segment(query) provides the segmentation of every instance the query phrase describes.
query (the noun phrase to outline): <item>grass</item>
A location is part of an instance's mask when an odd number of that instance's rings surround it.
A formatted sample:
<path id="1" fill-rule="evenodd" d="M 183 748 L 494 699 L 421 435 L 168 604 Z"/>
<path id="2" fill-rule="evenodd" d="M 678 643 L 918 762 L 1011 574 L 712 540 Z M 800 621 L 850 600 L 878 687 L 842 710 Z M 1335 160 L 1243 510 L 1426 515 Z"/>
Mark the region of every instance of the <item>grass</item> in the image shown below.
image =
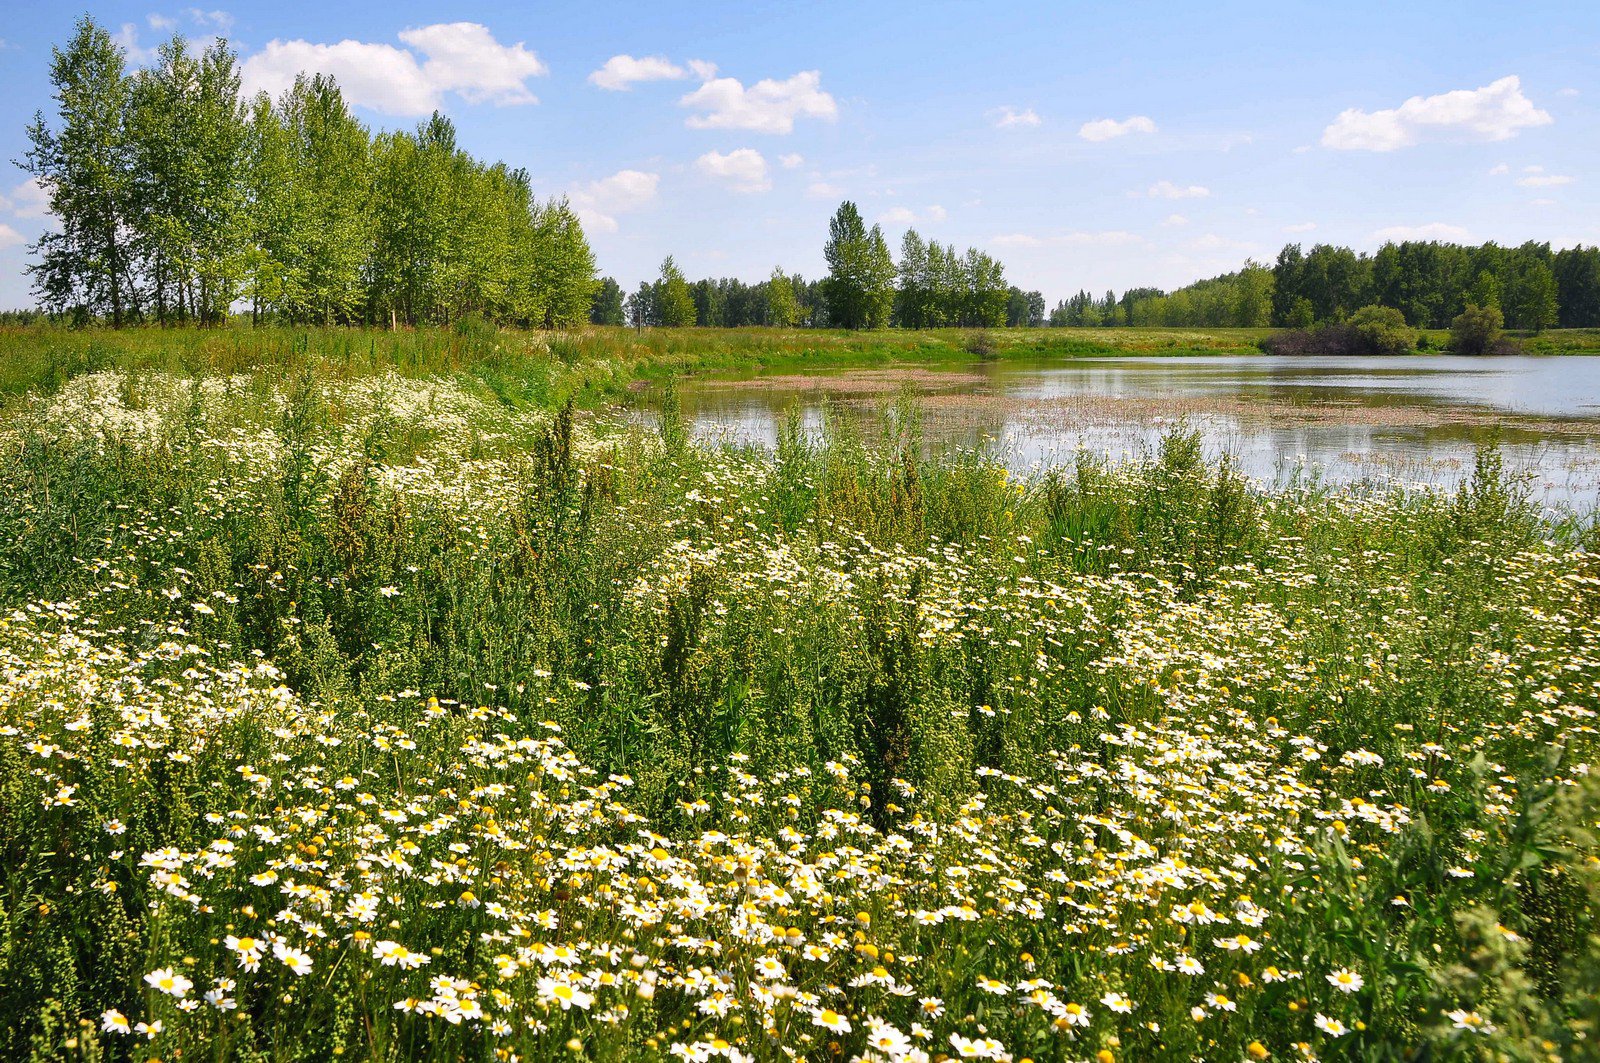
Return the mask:
<path id="1" fill-rule="evenodd" d="M 1600 690 L 1600 579 L 1593 526 L 1545 521 L 1489 450 L 1457 491 L 1258 490 L 1178 431 L 1138 463 L 1078 465 L 1019 482 L 982 452 L 923 457 L 915 408 L 902 402 L 870 439 L 835 424 L 816 442 L 790 424 L 772 454 L 695 447 L 668 400 L 659 431 L 573 414 L 563 402 L 658 372 L 797 357 L 906 357 L 939 338 L 774 334 L 699 353 L 681 333 L 514 339 L 461 333 L 283 333 L 255 348 L 227 332 L 0 339 L 16 395 L 0 443 L 0 987 L 0 1057 L 11 1059 L 447 1060 L 626 1059 L 1584 1059 L 1600 1033 L 1600 788 L 1593 773 Z"/>

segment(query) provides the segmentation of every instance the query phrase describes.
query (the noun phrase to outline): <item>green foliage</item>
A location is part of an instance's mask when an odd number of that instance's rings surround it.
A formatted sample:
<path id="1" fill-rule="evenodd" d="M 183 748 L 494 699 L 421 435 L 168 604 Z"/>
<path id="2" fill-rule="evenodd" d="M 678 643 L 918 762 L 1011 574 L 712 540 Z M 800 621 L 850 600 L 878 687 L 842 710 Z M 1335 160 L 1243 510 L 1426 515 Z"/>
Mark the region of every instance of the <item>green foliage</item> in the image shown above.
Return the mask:
<path id="1" fill-rule="evenodd" d="M 1406 324 L 1403 314 L 1394 308 L 1370 305 L 1357 310 L 1346 322 L 1362 344 L 1375 354 L 1392 355 L 1410 353 L 1416 346 L 1416 332 Z"/>
<path id="2" fill-rule="evenodd" d="M 353 117 L 336 84 L 325 75 L 301 76 L 280 100 L 243 101 L 236 55 L 220 40 L 197 57 L 179 36 L 161 47 L 154 65 L 129 76 L 122 51 L 93 20 L 84 19 L 66 50 L 57 49 L 51 73 L 59 111 L 54 127 L 41 114 L 29 129 L 28 168 L 47 190 L 61 227 L 40 239 L 33 268 L 36 290 L 46 309 L 80 324 L 107 317 L 117 327 L 132 322 L 220 324 L 240 296 L 248 300 L 253 323 L 271 317 L 294 323 L 444 324 L 471 312 L 523 327 L 564 327 L 588 320 L 594 283 L 594 259 L 575 214 L 564 200 L 537 202 L 525 171 L 479 162 L 457 146 L 454 127 L 439 114 L 416 131 L 373 135 Z"/>
<path id="3" fill-rule="evenodd" d="M 696 308 L 683 274 L 670 254 L 662 263 L 655 299 L 655 323 L 668 327 L 681 327 L 693 325 L 696 319 Z"/>
<path id="4" fill-rule="evenodd" d="M 1490 305 L 1485 307 L 1470 304 L 1452 321 L 1450 333 L 1451 349 L 1458 354 L 1475 355 L 1493 353 L 1503 337 L 1504 317 L 1498 306 Z"/>

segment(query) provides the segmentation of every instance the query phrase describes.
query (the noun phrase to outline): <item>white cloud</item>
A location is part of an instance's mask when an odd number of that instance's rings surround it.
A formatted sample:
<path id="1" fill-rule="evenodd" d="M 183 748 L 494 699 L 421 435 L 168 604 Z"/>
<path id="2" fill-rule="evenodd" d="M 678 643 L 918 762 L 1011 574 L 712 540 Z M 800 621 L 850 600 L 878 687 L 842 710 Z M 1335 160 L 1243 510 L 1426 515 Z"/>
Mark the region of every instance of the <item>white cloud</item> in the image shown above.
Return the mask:
<path id="1" fill-rule="evenodd" d="M 1042 124 L 1042 119 L 1032 108 L 1018 109 L 1011 106 L 1001 106 L 986 113 L 995 128 L 1014 128 L 1035 127 Z"/>
<path id="2" fill-rule="evenodd" d="M 290 87 L 299 72 L 321 72 L 335 77 L 348 101 L 392 116 L 423 116 L 443 107 L 444 94 L 451 91 L 470 103 L 490 102 L 498 106 L 532 104 L 538 101 L 525 84 L 528 79 L 548 73 L 545 64 L 521 42 L 509 46 L 498 43 L 487 28 L 477 23 L 457 22 L 403 30 L 398 37 L 411 51 L 387 44 L 345 40 L 332 45 L 299 40 L 274 40 L 242 63 L 241 78 L 248 94 L 263 90 L 275 96 Z"/>
<path id="3" fill-rule="evenodd" d="M 1189 224 L 1189 219 L 1184 215 L 1177 213 L 1172 213 L 1161 223 L 1165 226 L 1173 227 L 1182 226 Z"/>
<path id="4" fill-rule="evenodd" d="M 1079 136 L 1087 141 L 1098 142 L 1112 139 L 1132 133 L 1152 134 L 1157 132 L 1157 127 L 1151 118 L 1141 115 L 1135 115 L 1121 121 L 1108 118 L 1086 122 L 1079 128 Z"/>
<path id="5" fill-rule="evenodd" d="M 177 20 L 157 13 L 153 13 L 147 16 L 147 21 L 150 27 L 159 32 L 174 30 L 178 25 Z"/>
<path id="6" fill-rule="evenodd" d="M 572 192 L 570 201 L 584 225 L 598 231 L 615 232 L 618 228 L 617 215 L 638 209 L 652 202 L 656 197 L 660 178 L 659 174 L 626 169 L 607 177 L 581 186 Z"/>
<path id="7" fill-rule="evenodd" d="M 717 64 L 708 61 L 697 59 L 691 59 L 686 64 L 691 74 L 697 79 L 703 82 L 714 78 L 718 69 Z"/>
<path id="8" fill-rule="evenodd" d="M 805 160 L 803 155 L 796 153 L 786 153 L 778 156 L 778 160 L 781 166 L 786 169 L 793 169 L 803 165 Z"/>
<path id="9" fill-rule="evenodd" d="M 1242 252 L 1248 252 L 1254 249 L 1254 245 L 1250 243 L 1233 239 L 1214 233 L 1207 233 L 1190 241 L 1189 245 L 1192 249 L 1204 251 L 1227 250 Z"/>
<path id="10" fill-rule="evenodd" d="M 1416 241 L 1457 241 L 1465 239 L 1469 232 L 1463 227 L 1437 222 L 1418 225 L 1404 225 L 1392 226 L 1377 230 L 1373 235 L 1377 239 L 1385 242 Z"/>
<path id="11" fill-rule="evenodd" d="M 49 194 L 36 178 L 30 177 L 13 188 L 8 197 L 0 197 L 0 205 L 9 210 L 18 218 L 28 219 L 45 217 L 49 209 Z"/>
<path id="12" fill-rule="evenodd" d="M 919 222 L 943 222 L 948 216 L 948 212 L 942 205 L 931 205 L 919 212 L 903 206 L 898 206 L 890 209 L 879 216 L 881 222 L 891 225 L 910 225 Z"/>
<path id="13" fill-rule="evenodd" d="M 1457 90 L 1427 97 L 1413 96 L 1397 108 L 1368 112 L 1355 108 L 1345 110 L 1323 131 L 1322 146 L 1339 150 L 1389 151 L 1415 144 L 1430 134 L 1452 139 L 1499 141 L 1509 139 L 1522 129 L 1552 123 L 1551 115 L 1537 108 L 1521 91 L 1519 77 L 1512 75 L 1475 90 Z"/>
<path id="14" fill-rule="evenodd" d="M 695 163 L 697 169 L 704 174 L 726 182 L 735 192 L 748 193 L 765 191 L 771 188 L 769 168 L 765 159 L 756 149 L 740 148 L 726 154 L 712 151 L 700 156 Z"/>
<path id="15" fill-rule="evenodd" d="M 704 112 L 690 116 L 685 122 L 691 129 L 737 129 L 776 134 L 792 133 L 796 117 L 835 120 L 838 112 L 834 98 L 820 88 L 820 72 L 813 70 L 798 73 L 783 81 L 764 79 L 747 88 L 736 78 L 712 78 L 680 99 L 680 105 Z"/>
<path id="16" fill-rule="evenodd" d="M 1107 246 L 1122 246 L 1144 243 L 1143 238 L 1134 233 L 1121 230 L 1108 230 L 1095 232 L 1077 231 L 1040 236 L 1024 233 L 1001 234 L 991 238 L 990 243 L 997 246 L 1020 248 Z"/>
<path id="17" fill-rule="evenodd" d="M 124 51 L 129 65 L 135 67 L 147 67 L 154 63 L 158 55 L 158 49 L 154 47 L 144 47 L 139 44 L 139 28 L 132 22 L 122 24 L 118 32 L 113 35 L 113 43 Z"/>
<path id="18" fill-rule="evenodd" d="M 1306 233 L 1315 230 L 1318 225 L 1314 222 L 1303 222 L 1284 226 L 1283 231 L 1288 234 Z"/>
<path id="19" fill-rule="evenodd" d="M 1517 184 L 1528 189 L 1552 189 L 1559 184 L 1571 184 L 1574 180 L 1573 175 L 1562 173 L 1544 173 L 1544 166 L 1529 166 L 1525 176 L 1517 179 Z"/>
<path id="20" fill-rule="evenodd" d="M 1530 201 L 1530 205 L 1542 207 L 1555 205 L 1557 201 L 1549 198 L 1537 198 Z"/>
<path id="21" fill-rule="evenodd" d="M 628 91 L 634 83 L 663 80 L 680 80 L 688 76 L 689 72 L 664 57 L 652 56 L 637 58 L 623 53 L 612 57 L 599 69 L 592 72 L 588 77 L 589 82 L 601 88 L 613 91 Z"/>
<path id="22" fill-rule="evenodd" d="M 1169 180 L 1163 180 L 1151 185 L 1146 194 L 1154 198 L 1177 199 L 1204 198 L 1210 195 L 1210 189 L 1199 185 L 1179 186 Z"/>
<path id="23" fill-rule="evenodd" d="M 832 198 L 841 196 L 845 193 L 841 187 L 826 181 L 814 181 L 807 187 L 806 196 L 814 198 Z"/>
<path id="24" fill-rule="evenodd" d="M 1490 176 L 1499 176 L 1509 173 L 1509 166 L 1503 162 L 1495 166 L 1488 171 Z"/>
<path id="25" fill-rule="evenodd" d="M 12 227 L 0 222 L 0 249 L 8 248 L 21 245 L 26 242 L 24 237 Z"/>
<path id="26" fill-rule="evenodd" d="M 1557 91 L 1558 96 L 1569 98 L 1580 96 L 1580 90 L 1574 87 L 1565 87 Z"/>
<path id="27" fill-rule="evenodd" d="M 191 22 L 199 26 L 215 28 L 219 33 L 225 34 L 231 30 L 235 22 L 234 17 L 228 12 L 221 10 L 212 10 L 208 11 L 193 7 L 189 7 L 185 12 Z"/>

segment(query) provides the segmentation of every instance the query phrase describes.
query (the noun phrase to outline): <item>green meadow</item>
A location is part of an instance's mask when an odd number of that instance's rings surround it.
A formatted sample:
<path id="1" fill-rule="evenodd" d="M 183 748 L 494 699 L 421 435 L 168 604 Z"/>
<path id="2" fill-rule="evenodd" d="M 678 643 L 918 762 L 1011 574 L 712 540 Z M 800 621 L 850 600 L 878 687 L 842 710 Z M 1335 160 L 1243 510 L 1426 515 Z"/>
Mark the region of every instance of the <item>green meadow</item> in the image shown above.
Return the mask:
<path id="1" fill-rule="evenodd" d="M 892 403 L 870 430 L 841 419 L 812 436 L 791 420 L 770 452 L 696 444 L 665 381 L 684 374 L 1073 354 L 1251 350 L 1252 331 L 793 332 L 780 330 L 520 333 L 471 324 L 438 330 L 8 331 L 0 334 L 0 867 L 0 1057 L 27 1060 L 709 1060 L 1586 1059 L 1600 1033 L 1600 784 L 1593 775 L 1600 701 L 1600 543 L 1591 519 L 1545 515 L 1489 448 L 1459 489 L 1258 487 L 1177 427 L 1138 461 L 1078 461 L 1020 480 L 987 452 L 922 447 L 916 404 Z M 610 411 L 638 382 L 666 388 L 658 423 Z"/>

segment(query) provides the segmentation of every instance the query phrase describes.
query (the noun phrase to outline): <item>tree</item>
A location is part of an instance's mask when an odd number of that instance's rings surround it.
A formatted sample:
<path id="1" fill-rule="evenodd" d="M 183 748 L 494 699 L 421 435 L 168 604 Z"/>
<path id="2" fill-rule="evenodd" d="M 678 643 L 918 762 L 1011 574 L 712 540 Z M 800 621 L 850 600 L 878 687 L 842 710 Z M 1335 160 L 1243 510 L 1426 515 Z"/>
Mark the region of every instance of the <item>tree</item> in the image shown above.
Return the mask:
<path id="1" fill-rule="evenodd" d="M 1240 273 L 1233 304 L 1233 324 L 1237 327 L 1265 327 L 1271 324 L 1274 292 L 1274 275 L 1272 271 L 1253 261 L 1248 261 Z"/>
<path id="2" fill-rule="evenodd" d="M 130 222 L 134 203 L 132 147 L 126 124 L 131 87 L 123 55 L 108 32 L 87 17 L 79 21 L 67 49 L 53 48 L 50 78 L 59 112 L 59 128 L 52 128 L 40 112 L 29 126 L 25 168 L 45 189 L 60 229 L 43 235 L 32 248 L 38 260 L 28 267 L 42 303 L 53 312 L 71 312 L 80 319 L 109 312 L 115 328 L 140 314 Z"/>
<path id="3" fill-rule="evenodd" d="M 1539 257 L 1535 250 L 1523 247 L 1512 259 L 1504 281 L 1501 302 L 1506 321 L 1511 327 L 1538 332 L 1557 323 L 1559 313 L 1556 278 L 1549 265 Z M 1548 246 L 1543 251 L 1548 255 Z"/>
<path id="4" fill-rule="evenodd" d="M 1481 307 L 1469 303 L 1461 314 L 1454 319 L 1451 326 L 1451 347 L 1457 354 L 1478 355 L 1492 352 L 1500 340 L 1504 321 L 1502 312 L 1497 306 Z"/>
<path id="5" fill-rule="evenodd" d="M 657 283 L 657 297 L 656 316 L 660 325 L 668 327 L 685 327 L 694 325 L 696 320 L 696 308 L 687 283 L 673 257 L 669 255 L 662 263 L 660 277 Z"/>
<path id="6" fill-rule="evenodd" d="M 1298 244 L 1290 244 L 1281 249 L 1273 268 L 1272 325 L 1308 328 L 1312 321 L 1300 321 L 1299 303 L 1302 297 L 1302 281 L 1304 269 L 1304 257 Z M 1308 300 L 1306 307 L 1306 314 L 1314 312 Z"/>
<path id="7" fill-rule="evenodd" d="M 929 247 L 916 230 L 912 227 L 903 234 L 899 270 L 899 287 L 895 319 L 901 327 L 920 328 L 927 324 L 928 308 L 932 285 L 929 270 Z"/>
<path id="8" fill-rule="evenodd" d="M 656 286 L 646 282 L 641 282 L 638 289 L 627 297 L 624 306 L 626 323 L 637 330 L 659 323 L 656 305 Z"/>
<path id="9" fill-rule="evenodd" d="M 799 304 L 796 297 L 794 284 L 780 267 L 775 267 L 765 286 L 766 290 L 766 311 L 767 323 L 775 327 L 784 328 L 792 327 L 796 323 L 799 313 Z"/>
<path id="10" fill-rule="evenodd" d="M 408 255 L 409 241 L 427 208 L 426 183 L 407 188 L 416 158 L 395 140 L 383 141 L 381 193 L 375 205 L 374 154 L 367 129 L 352 115 L 337 84 L 326 75 L 300 76 L 273 109 L 255 108 L 253 122 L 254 166 L 266 168 L 251 180 L 266 222 L 256 233 L 265 256 L 258 267 L 270 270 L 276 283 L 256 283 L 257 290 L 274 290 L 277 311 L 290 320 L 330 323 L 353 320 L 366 302 L 385 303 L 404 291 L 400 312 L 410 322 L 421 299 L 420 263 Z"/>
<path id="11" fill-rule="evenodd" d="M 597 325 L 621 325 L 625 323 L 623 294 L 620 286 L 614 278 L 607 276 L 598 282 L 591 303 L 590 322 Z"/>
<path id="12" fill-rule="evenodd" d="M 1579 246 L 1556 253 L 1553 268 L 1557 280 L 1559 309 L 1558 324 L 1562 328 L 1600 327 L 1600 248 Z"/>
<path id="13" fill-rule="evenodd" d="M 867 327 L 870 319 L 869 296 L 872 251 L 861 215 L 853 202 L 844 201 L 829 222 L 829 237 L 824 248 L 824 256 L 829 268 L 829 276 L 824 285 L 830 318 L 836 326 L 851 329 Z"/>
<path id="14" fill-rule="evenodd" d="M 1406 353 L 1415 348 L 1416 334 L 1406 323 L 1403 315 L 1397 308 L 1369 305 L 1360 309 L 1348 319 L 1347 324 L 1359 345 L 1367 352 L 1383 355 L 1397 355 Z"/>
<path id="15" fill-rule="evenodd" d="M 895 297 L 896 268 L 880 226 L 875 224 L 868 234 L 863 282 L 865 287 L 865 328 L 884 328 L 890 324 Z"/>

